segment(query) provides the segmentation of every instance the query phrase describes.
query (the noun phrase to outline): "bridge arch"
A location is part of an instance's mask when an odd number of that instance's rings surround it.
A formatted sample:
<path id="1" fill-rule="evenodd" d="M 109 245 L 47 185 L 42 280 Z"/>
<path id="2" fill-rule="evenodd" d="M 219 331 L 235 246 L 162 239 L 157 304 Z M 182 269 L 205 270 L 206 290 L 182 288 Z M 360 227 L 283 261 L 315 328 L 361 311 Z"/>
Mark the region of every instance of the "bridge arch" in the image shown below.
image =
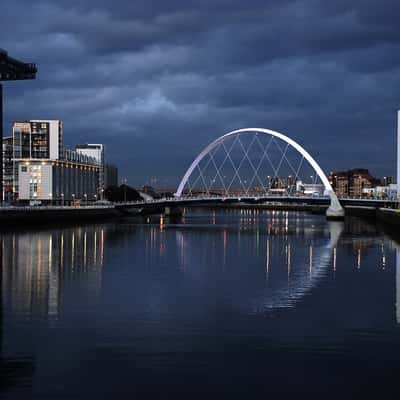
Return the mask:
<path id="1" fill-rule="evenodd" d="M 344 211 L 326 175 L 315 160 L 302 146 L 292 139 L 281 133 L 273 130 L 262 128 L 244 128 L 229 132 L 221 136 L 205 147 L 195 159 L 185 173 L 179 185 L 175 194 L 176 197 L 181 197 L 188 180 L 195 169 L 204 157 L 216 147 L 227 139 L 237 135 L 260 133 L 275 137 L 285 142 L 299 152 L 309 163 L 319 177 L 326 191 L 330 198 L 330 205 L 327 211 L 327 216 L 333 218 L 340 218 L 344 216 Z"/>

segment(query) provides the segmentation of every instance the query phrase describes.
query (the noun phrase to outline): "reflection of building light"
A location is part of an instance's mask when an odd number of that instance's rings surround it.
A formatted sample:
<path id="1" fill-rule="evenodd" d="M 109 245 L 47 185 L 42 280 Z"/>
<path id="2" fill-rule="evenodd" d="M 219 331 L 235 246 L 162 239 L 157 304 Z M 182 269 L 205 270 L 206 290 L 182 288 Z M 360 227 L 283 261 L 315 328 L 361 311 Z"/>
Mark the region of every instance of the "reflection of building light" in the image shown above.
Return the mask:
<path id="1" fill-rule="evenodd" d="M 288 278 L 289 280 L 291 269 L 291 247 L 290 242 L 287 247 L 287 258 L 288 272 L 287 270 L 288 274 Z"/>
<path id="2" fill-rule="evenodd" d="M 60 251 L 60 265 L 62 271 L 63 269 L 63 263 L 64 259 L 63 261 L 64 255 L 64 235 L 62 232 L 61 236 Z"/>
<path id="3" fill-rule="evenodd" d="M 397 246 L 396 251 L 396 319 L 398 324 L 400 324 L 400 246 Z"/>
<path id="4" fill-rule="evenodd" d="M 163 232 L 164 228 L 164 219 L 163 215 L 160 215 L 160 225 L 159 223 L 160 227 L 160 232 Z"/>
<path id="5" fill-rule="evenodd" d="M 94 264 L 98 263 L 97 262 L 97 230 L 95 230 L 94 233 Z"/>
<path id="6" fill-rule="evenodd" d="M 225 228 L 223 231 L 223 264 L 225 268 L 226 263 L 226 259 L 227 245 L 227 232 Z"/>
<path id="7" fill-rule="evenodd" d="M 257 227 L 256 234 L 256 243 L 257 255 L 259 255 L 259 246 L 260 236 L 259 227 Z"/>
<path id="8" fill-rule="evenodd" d="M 313 253 L 313 249 L 311 245 L 309 248 L 309 272 L 311 276 L 312 271 L 312 267 L 313 267 L 312 263 Z"/>
<path id="9" fill-rule="evenodd" d="M 336 246 L 333 250 L 333 271 L 336 272 L 336 253 L 337 251 Z"/>
<path id="10" fill-rule="evenodd" d="M 54 318 L 56 318 L 58 314 L 59 296 L 59 271 L 52 271 L 52 237 L 50 234 L 49 241 L 49 272 L 48 270 L 49 275 L 48 280 L 49 278 L 49 284 L 48 305 L 48 315 Z"/>
<path id="11" fill-rule="evenodd" d="M 160 256 L 164 256 L 165 252 L 165 243 L 162 241 L 160 241 L 159 248 L 159 252 Z"/>
<path id="12" fill-rule="evenodd" d="M 289 220 L 288 216 L 289 218 L 289 214 L 290 213 L 286 212 L 285 219 L 285 233 L 288 233 L 288 226 Z"/>
<path id="13" fill-rule="evenodd" d="M 270 243 L 269 239 L 267 239 L 266 246 L 266 265 L 267 279 L 269 275 L 270 261 Z"/>
<path id="14" fill-rule="evenodd" d="M 85 230 L 84 235 L 84 242 L 83 244 L 84 248 L 83 256 L 84 260 L 83 258 L 84 269 L 86 269 L 87 257 L 87 234 Z"/>
<path id="15" fill-rule="evenodd" d="M 361 248 L 358 249 L 357 262 L 357 269 L 360 269 L 361 265 Z"/>
<path id="16" fill-rule="evenodd" d="M 41 277 L 42 258 L 42 243 L 40 237 L 38 240 L 38 246 L 37 250 L 38 258 L 38 277 Z"/>
<path id="17" fill-rule="evenodd" d="M 49 271 L 51 270 L 52 260 L 52 237 L 50 234 L 49 239 L 49 243 L 48 260 L 48 265 Z"/>
<path id="18" fill-rule="evenodd" d="M 104 231 L 105 230 L 101 229 L 100 242 L 100 266 L 103 267 L 104 255 Z"/>
<path id="19" fill-rule="evenodd" d="M 381 247 L 382 255 L 382 269 L 385 270 L 386 265 L 386 261 L 385 250 L 383 242 Z"/>
<path id="20" fill-rule="evenodd" d="M 75 245 L 75 236 L 74 232 L 72 232 L 71 247 L 71 264 L 72 272 L 74 269 L 74 261 Z"/>

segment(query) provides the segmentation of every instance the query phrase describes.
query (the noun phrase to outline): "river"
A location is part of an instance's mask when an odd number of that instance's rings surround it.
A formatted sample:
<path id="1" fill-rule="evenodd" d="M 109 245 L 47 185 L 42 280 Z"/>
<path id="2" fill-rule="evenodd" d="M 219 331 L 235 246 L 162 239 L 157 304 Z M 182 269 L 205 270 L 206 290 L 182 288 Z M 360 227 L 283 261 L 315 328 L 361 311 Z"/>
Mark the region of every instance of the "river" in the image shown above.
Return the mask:
<path id="1" fill-rule="evenodd" d="M 329 222 L 322 216 L 296 212 L 245 210 L 214 210 L 199 209 L 172 220 L 158 216 L 128 219 L 93 225 L 50 226 L 1 232 L 1 298 L 0 399 L 79 399 L 142 398 L 255 398 L 257 394 L 274 394 L 280 398 L 299 396 L 331 398 L 365 398 L 365 394 L 381 396 L 388 391 L 397 392 L 397 377 L 400 367 L 400 246 L 373 224 L 354 218 L 341 222 Z"/>

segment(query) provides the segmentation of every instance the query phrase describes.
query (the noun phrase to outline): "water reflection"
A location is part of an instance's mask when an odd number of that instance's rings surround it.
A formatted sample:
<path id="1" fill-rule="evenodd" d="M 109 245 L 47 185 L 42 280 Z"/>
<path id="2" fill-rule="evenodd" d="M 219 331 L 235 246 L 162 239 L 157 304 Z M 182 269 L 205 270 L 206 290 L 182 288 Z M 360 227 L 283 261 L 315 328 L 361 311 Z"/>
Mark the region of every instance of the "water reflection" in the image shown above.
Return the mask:
<path id="1" fill-rule="evenodd" d="M 321 351 L 322 366 L 328 354 L 350 354 L 354 363 L 353 349 L 367 342 L 360 352 L 363 356 L 370 347 L 397 337 L 400 320 L 400 247 L 376 227 L 357 220 L 327 223 L 324 217 L 306 214 L 256 210 L 222 211 L 199 210 L 188 213 L 182 218 L 149 217 L 144 219 L 126 219 L 116 223 L 22 232 L 2 232 L 1 237 L 1 342 L 0 373 L 14 377 L 8 380 L 8 386 L 34 386 L 38 392 L 36 398 L 82 398 L 81 393 L 102 393 L 109 379 L 119 378 L 113 388 L 132 385 L 132 377 L 145 377 L 145 384 L 157 374 L 167 371 L 166 383 L 175 370 L 180 390 L 182 374 L 209 376 L 211 371 L 226 371 L 228 387 L 238 370 L 254 365 L 253 360 L 261 351 L 260 362 L 249 375 L 257 376 L 274 353 L 275 361 L 268 371 L 271 375 L 278 370 L 283 377 L 292 364 L 287 349 L 295 349 L 294 354 L 301 354 L 291 373 L 303 382 L 320 371 L 319 365 L 303 375 L 305 347 L 314 355 Z M 65 376 L 75 376 L 75 381 L 65 386 Z M 350 371 L 361 370 L 364 363 L 357 363 Z M 25 365 L 24 373 L 11 363 Z M 111 374 L 103 369 L 104 365 L 111 366 Z M 226 353 L 237 363 L 226 361 Z M 287 363 L 279 364 L 282 354 Z M 223 354 L 215 360 L 209 355 Z M 379 352 L 373 347 L 374 357 Z M 381 357 L 387 362 L 387 353 Z"/>
<path id="2" fill-rule="evenodd" d="M 89 298 L 101 292 L 101 273 L 104 257 L 104 236 L 102 227 L 80 227 L 40 232 L 14 233 L 3 234 L 2 241 L 2 273 L 3 307 L 7 312 L 28 317 L 46 316 L 50 318 L 57 318 L 62 307 L 64 287 L 71 281 L 79 280 L 85 285 L 84 290 L 88 292 Z"/>
<path id="3" fill-rule="evenodd" d="M 119 226 L 114 224 L 68 228 L 49 231 L 2 233 L 2 270 L 3 306 L 7 312 L 32 318 L 45 316 L 50 319 L 57 319 L 63 307 L 65 287 L 73 286 L 81 291 L 81 295 L 93 304 L 98 304 L 102 289 L 105 248 L 118 247 L 117 261 L 123 264 L 125 255 L 130 260 L 138 259 L 145 269 L 153 269 L 162 266 L 170 270 L 176 268 L 181 271 L 182 277 L 197 291 L 202 284 L 209 290 L 214 280 L 219 282 L 218 301 L 227 306 L 243 310 L 250 313 L 264 313 L 271 309 L 292 307 L 324 279 L 335 278 L 340 271 L 343 258 L 348 259 L 353 257 L 355 270 L 360 271 L 364 261 L 375 248 L 379 249 L 379 267 L 384 271 L 388 264 L 387 254 L 394 251 L 393 242 L 374 232 L 365 232 L 365 226 L 358 226 L 359 222 L 353 223 L 350 235 L 342 222 L 326 222 L 321 218 L 295 213 L 273 211 L 242 210 L 186 215 L 184 220 L 172 220 L 162 217 L 148 217 L 143 225 L 140 220 Z M 399 320 L 399 295 L 397 290 L 397 320 Z M 397 247 L 397 269 L 399 269 L 399 251 Z M 399 272 L 397 272 L 397 289 L 399 286 Z M 130 248 L 135 254 L 130 255 Z M 168 285 L 167 279 L 163 284 Z"/>
<path id="4" fill-rule="evenodd" d="M 397 323 L 399 323 L 400 325 L 400 246 L 398 245 L 396 249 L 396 315 Z"/>

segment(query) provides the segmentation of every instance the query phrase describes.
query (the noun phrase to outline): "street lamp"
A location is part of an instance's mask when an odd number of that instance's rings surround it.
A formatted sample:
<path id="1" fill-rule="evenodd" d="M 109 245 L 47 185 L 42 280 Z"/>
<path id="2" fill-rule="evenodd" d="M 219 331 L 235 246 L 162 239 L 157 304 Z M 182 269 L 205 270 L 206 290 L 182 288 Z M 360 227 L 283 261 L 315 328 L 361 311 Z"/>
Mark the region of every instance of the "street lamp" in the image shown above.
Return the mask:
<path id="1" fill-rule="evenodd" d="M 73 192 L 71 196 L 72 196 L 72 204 L 74 207 L 75 203 L 75 195 Z"/>
<path id="2" fill-rule="evenodd" d="M 127 178 L 125 178 L 123 179 L 124 187 L 124 202 L 126 202 L 126 198 L 127 182 Z"/>
<path id="3" fill-rule="evenodd" d="M 62 206 L 64 206 L 64 193 L 61 193 L 62 202 Z"/>
<path id="4" fill-rule="evenodd" d="M 85 200 L 85 204 L 87 207 L 87 195 L 85 192 L 84 196 Z"/>

